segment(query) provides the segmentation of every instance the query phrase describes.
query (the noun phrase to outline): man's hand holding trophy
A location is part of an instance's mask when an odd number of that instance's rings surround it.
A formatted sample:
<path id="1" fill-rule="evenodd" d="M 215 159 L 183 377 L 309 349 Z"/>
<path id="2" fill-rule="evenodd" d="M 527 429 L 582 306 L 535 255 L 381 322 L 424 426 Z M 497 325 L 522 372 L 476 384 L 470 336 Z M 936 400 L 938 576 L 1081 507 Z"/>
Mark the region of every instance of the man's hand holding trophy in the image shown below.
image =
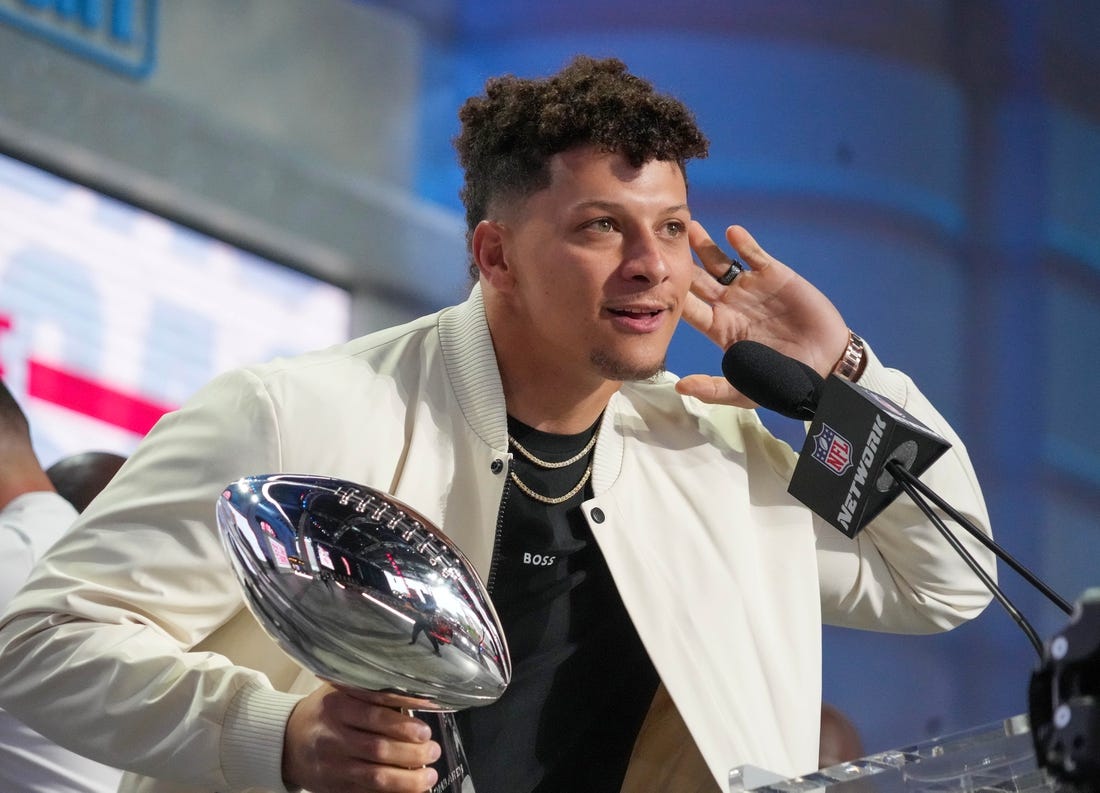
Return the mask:
<path id="1" fill-rule="evenodd" d="M 217 519 L 223 541 L 251 612 L 285 652 L 321 679 L 351 690 L 392 693 L 432 702 L 438 719 L 421 709 L 416 715 L 430 722 L 444 751 L 435 765 L 440 779 L 431 793 L 458 793 L 473 790 L 453 714 L 455 710 L 492 703 L 501 696 L 511 677 L 511 661 L 500 624 L 484 586 L 469 562 L 443 533 L 415 511 L 382 491 L 343 480 L 309 475 L 273 474 L 244 477 L 228 485 L 217 503 Z"/>

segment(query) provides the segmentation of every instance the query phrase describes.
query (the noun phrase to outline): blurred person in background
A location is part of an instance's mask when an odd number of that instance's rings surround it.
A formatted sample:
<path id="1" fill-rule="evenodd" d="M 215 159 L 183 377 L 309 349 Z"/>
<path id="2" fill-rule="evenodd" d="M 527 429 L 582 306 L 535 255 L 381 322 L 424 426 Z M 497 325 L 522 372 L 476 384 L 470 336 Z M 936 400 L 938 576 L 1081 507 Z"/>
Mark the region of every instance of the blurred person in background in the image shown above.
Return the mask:
<path id="1" fill-rule="evenodd" d="M 80 509 L 67 497 L 75 497 L 82 506 L 110 479 L 121 463 L 122 457 L 105 453 L 76 456 L 77 462 L 60 462 L 54 465 L 65 471 L 66 495 L 61 495 L 39 461 L 32 443 L 28 419 L 6 385 L 0 382 L 0 611 L 4 610 L 44 553 L 74 523 Z M 50 741 L 0 709 L 0 791 L 7 793 L 114 793 L 118 787 L 122 772 L 73 753 Z"/>
<path id="2" fill-rule="evenodd" d="M 864 754 L 864 749 L 858 729 L 849 717 L 835 705 L 823 703 L 821 711 L 821 733 L 819 739 L 819 767 L 824 768 L 861 758 Z"/>
<path id="3" fill-rule="evenodd" d="M 59 460 L 46 469 L 46 474 L 59 494 L 72 504 L 78 512 L 83 512 L 93 500 L 114 476 L 125 461 L 125 457 L 116 453 L 101 451 L 88 451 L 74 454 Z"/>

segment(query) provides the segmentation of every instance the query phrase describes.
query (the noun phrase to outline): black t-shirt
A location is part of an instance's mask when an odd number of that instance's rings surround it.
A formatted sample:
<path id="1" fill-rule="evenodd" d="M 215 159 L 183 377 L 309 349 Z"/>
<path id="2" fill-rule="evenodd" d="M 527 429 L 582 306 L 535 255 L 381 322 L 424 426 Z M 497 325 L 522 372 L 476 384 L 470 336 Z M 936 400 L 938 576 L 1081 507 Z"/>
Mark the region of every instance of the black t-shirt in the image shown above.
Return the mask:
<path id="1" fill-rule="evenodd" d="M 529 497 L 511 479 L 506 487 L 500 528 L 488 588 L 501 620 L 513 663 L 513 679 L 503 696 L 494 704 L 460 712 L 457 717 L 477 793 L 618 793 L 633 744 L 657 686 L 658 678 L 620 599 L 602 555 L 581 512 L 580 504 L 592 495 L 589 483 L 563 504 L 548 505 Z M 583 477 L 591 459 L 591 452 L 567 467 L 546 470 L 514 450 L 513 472 L 531 489 L 549 497 L 568 493 Z M 598 423 L 581 435 L 556 435 L 540 432 L 509 418 L 509 431 L 515 439 L 543 461 L 565 461 L 582 449 L 597 430 Z"/>

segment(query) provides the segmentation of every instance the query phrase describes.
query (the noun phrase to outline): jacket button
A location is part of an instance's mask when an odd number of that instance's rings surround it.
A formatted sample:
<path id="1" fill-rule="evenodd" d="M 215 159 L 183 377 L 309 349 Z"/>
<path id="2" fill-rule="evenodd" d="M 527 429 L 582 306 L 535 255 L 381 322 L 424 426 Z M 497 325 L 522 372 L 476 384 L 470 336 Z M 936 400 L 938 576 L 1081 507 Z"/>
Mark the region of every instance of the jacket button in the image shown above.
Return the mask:
<path id="1" fill-rule="evenodd" d="M 593 508 L 590 514 L 592 519 L 596 523 L 603 523 L 605 519 L 605 515 L 602 509 L 597 507 Z"/>
<path id="2" fill-rule="evenodd" d="M 493 460 L 490 467 L 493 474 L 500 474 L 504 468 L 504 464 L 502 460 L 498 458 Z"/>

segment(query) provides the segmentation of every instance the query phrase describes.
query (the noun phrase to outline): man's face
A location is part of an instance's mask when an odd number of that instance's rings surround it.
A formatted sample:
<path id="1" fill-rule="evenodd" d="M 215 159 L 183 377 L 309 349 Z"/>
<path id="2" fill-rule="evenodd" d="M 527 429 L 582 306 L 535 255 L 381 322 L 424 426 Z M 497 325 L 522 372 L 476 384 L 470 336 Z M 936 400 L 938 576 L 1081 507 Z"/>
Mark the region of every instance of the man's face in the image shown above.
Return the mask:
<path id="1" fill-rule="evenodd" d="M 675 162 L 651 161 L 635 169 L 621 156 L 583 147 L 552 157 L 550 186 L 532 195 L 511 213 L 506 211 L 504 255 L 515 283 L 508 297 L 514 315 L 526 320 L 519 329 L 543 372 L 569 381 L 586 374 L 617 381 L 644 379 L 662 370 L 667 348 L 682 311 L 694 270 L 687 229 L 690 219 L 683 173 Z"/>

